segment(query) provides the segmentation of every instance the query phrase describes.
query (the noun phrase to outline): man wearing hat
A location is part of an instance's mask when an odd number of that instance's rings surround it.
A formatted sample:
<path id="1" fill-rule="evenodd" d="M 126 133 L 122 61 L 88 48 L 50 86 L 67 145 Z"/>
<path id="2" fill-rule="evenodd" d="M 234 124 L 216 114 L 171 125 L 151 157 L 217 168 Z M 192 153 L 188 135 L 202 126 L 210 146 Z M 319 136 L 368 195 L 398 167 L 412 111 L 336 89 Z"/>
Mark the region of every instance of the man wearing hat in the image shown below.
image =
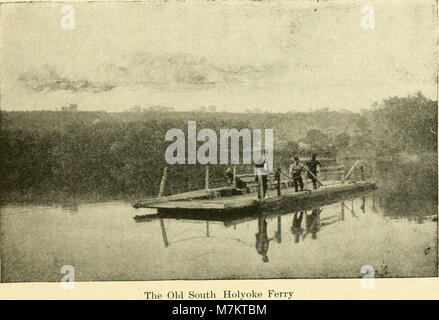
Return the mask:
<path id="1" fill-rule="evenodd" d="M 312 175 L 308 173 L 308 178 L 312 180 L 313 185 L 313 189 L 317 189 L 318 186 L 316 178 L 314 178 L 317 177 L 317 166 L 321 166 L 321 163 L 315 158 L 317 158 L 317 154 L 313 153 L 312 156 L 312 158 L 309 162 L 308 160 L 307 166 L 310 172 L 316 177 L 313 177 Z"/>
<path id="2" fill-rule="evenodd" d="M 295 192 L 298 192 L 298 187 L 300 184 L 300 190 L 303 191 L 304 187 L 302 176 L 303 167 L 300 163 L 298 157 L 294 157 L 294 161 L 292 165 L 290 167 L 289 174 L 293 181 L 294 186 L 295 188 Z"/>

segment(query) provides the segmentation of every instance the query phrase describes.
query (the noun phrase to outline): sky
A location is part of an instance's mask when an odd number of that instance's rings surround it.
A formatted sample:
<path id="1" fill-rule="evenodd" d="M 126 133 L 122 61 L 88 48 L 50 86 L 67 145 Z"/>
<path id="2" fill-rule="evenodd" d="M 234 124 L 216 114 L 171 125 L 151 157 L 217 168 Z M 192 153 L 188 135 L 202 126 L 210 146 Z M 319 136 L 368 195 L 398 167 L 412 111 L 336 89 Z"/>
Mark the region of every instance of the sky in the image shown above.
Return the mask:
<path id="1" fill-rule="evenodd" d="M 429 98 L 437 100 L 437 11 L 435 1 L 368 1 L 375 9 L 375 30 L 363 30 L 360 24 L 363 1 L 305 2 L 147 3 L 142 2 L 124 3 L 72 3 L 75 13 L 75 29 L 63 30 L 60 23 L 62 17 L 61 8 L 65 3 L 4 4 L 1 8 L 1 110 L 54 110 L 71 103 L 77 103 L 80 110 L 124 111 L 136 105 L 143 107 L 162 105 L 185 111 L 204 106 L 215 105 L 218 111 L 238 112 L 256 108 L 273 112 L 306 111 L 324 108 L 357 112 L 392 96 L 405 96 L 421 91 Z"/>

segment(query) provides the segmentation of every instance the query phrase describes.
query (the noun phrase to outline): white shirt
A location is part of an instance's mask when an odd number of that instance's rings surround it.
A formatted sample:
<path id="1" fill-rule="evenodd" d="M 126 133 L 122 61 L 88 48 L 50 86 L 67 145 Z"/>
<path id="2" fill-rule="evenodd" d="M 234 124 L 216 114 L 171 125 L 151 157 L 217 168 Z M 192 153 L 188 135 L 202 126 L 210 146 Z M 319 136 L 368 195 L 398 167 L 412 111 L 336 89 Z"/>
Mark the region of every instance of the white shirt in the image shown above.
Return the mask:
<path id="1" fill-rule="evenodd" d="M 263 157 L 259 160 L 262 160 L 264 162 L 264 166 L 262 167 L 254 167 L 254 174 L 257 175 L 268 175 L 272 172 L 272 168 L 270 168 L 268 163 L 266 160 L 265 156 L 261 156 Z"/>

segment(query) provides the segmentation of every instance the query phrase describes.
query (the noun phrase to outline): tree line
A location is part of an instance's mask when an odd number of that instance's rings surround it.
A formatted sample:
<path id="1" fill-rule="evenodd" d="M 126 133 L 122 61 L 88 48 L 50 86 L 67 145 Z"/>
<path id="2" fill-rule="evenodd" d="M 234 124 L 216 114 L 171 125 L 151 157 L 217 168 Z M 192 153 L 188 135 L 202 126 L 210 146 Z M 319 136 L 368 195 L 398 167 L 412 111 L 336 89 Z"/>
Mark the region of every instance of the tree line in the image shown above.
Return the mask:
<path id="1" fill-rule="evenodd" d="M 371 110 L 361 113 L 328 111 L 320 112 L 302 112 L 283 114 L 216 113 L 212 115 L 192 112 L 153 113 L 59 112 L 46 111 L 32 112 L 1 112 L 1 127 L 0 138 L 1 158 L 0 177 L 2 201 L 14 201 L 30 195 L 40 198 L 54 193 L 104 195 L 110 197 L 131 197 L 157 194 L 163 168 L 166 164 L 164 158 L 165 150 L 170 143 L 164 140 L 167 129 L 178 128 L 187 132 L 187 120 L 197 121 L 197 129 L 210 128 L 218 131 L 223 128 L 274 129 L 274 166 L 288 166 L 293 155 L 308 157 L 313 151 L 324 157 L 336 157 L 342 155 L 360 154 L 366 150 L 377 155 L 393 154 L 397 152 L 437 152 L 437 102 L 426 98 L 421 94 L 403 98 L 393 97 L 373 106 Z M 169 194 L 203 187 L 204 167 L 197 165 L 175 165 L 169 173 Z M 218 165 L 211 168 L 212 184 L 224 182 L 224 167 Z M 239 170 L 251 169 L 243 167 Z"/>

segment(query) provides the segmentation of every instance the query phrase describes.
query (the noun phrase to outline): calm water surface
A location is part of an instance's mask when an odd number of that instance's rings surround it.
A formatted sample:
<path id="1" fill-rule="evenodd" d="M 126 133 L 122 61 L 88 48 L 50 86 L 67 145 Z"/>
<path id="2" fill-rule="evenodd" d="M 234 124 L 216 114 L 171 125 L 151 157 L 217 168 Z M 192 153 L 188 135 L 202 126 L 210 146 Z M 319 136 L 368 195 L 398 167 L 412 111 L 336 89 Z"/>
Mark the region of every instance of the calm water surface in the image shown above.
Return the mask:
<path id="1" fill-rule="evenodd" d="M 135 215 L 146 213 L 147 209 L 133 209 L 131 203 L 113 202 L 101 204 L 74 205 L 70 204 L 49 207 L 24 205 L 6 206 L 1 209 L 2 277 L 4 282 L 36 281 L 60 281 L 60 269 L 65 265 L 75 266 L 76 281 L 119 280 L 281 278 L 361 277 L 361 266 L 372 265 L 377 277 L 437 276 L 437 170 L 435 164 L 429 167 L 416 165 L 406 164 L 397 166 L 386 164 L 380 167 L 379 191 L 357 198 L 306 211 L 235 223 L 178 220 L 168 219 L 137 223 L 132 219 Z"/>

